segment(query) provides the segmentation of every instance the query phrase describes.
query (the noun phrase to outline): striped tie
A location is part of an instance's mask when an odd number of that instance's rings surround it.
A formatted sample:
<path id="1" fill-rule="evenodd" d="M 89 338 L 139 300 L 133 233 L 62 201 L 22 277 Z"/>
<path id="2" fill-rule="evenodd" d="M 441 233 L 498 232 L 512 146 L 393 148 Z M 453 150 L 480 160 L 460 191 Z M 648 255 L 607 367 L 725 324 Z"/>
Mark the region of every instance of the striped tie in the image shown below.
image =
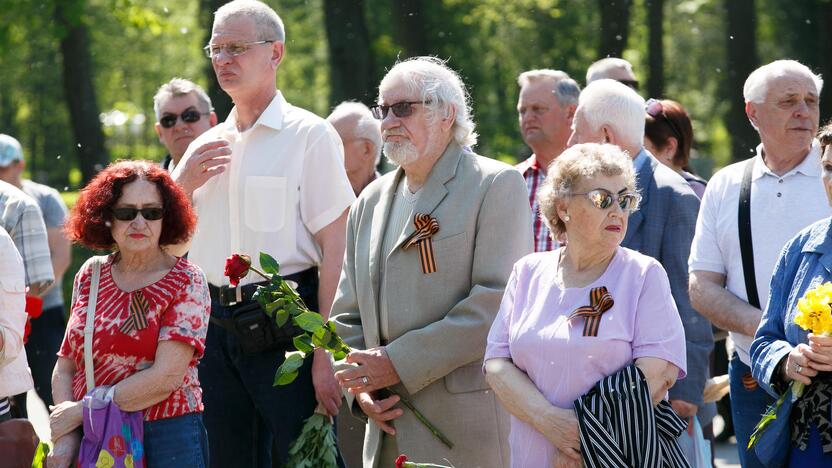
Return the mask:
<path id="1" fill-rule="evenodd" d="M 609 293 L 605 286 L 594 288 L 590 291 L 590 305 L 577 308 L 569 317 L 569 320 L 576 317 L 586 317 L 583 332 L 583 336 L 597 336 L 599 326 L 600 326 L 601 315 L 610 309 L 614 304 L 613 298 Z"/>
<path id="2" fill-rule="evenodd" d="M 147 314 L 149 310 L 149 306 L 147 301 L 143 294 L 139 291 L 133 292 L 129 309 L 129 316 L 119 328 L 122 333 L 128 334 L 135 330 L 142 330 L 148 326 L 147 318 Z"/>
<path id="3" fill-rule="evenodd" d="M 416 231 L 407 238 L 403 247 L 404 251 L 414 245 L 418 245 L 421 267 L 424 274 L 432 273 L 437 271 L 436 264 L 431 237 L 439 231 L 439 225 L 435 218 L 433 218 L 426 214 L 417 213 L 414 217 L 414 224 Z"/>

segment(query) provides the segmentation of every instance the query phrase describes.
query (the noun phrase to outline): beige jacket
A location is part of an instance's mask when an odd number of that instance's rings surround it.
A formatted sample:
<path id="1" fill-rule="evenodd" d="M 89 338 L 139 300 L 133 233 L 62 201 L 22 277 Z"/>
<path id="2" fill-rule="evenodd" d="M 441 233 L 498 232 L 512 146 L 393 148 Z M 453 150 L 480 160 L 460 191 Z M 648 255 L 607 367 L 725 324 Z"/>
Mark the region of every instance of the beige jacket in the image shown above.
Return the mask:
<path id="1" fill-rule="evenodd" d="M 25 281 L 23 262 L 10 237 L 4 229 L 0 228 L 0 333 L 3 337 L 3 346 L 0 350 L 0 398 L 13 396 L 27 391 L 33 387 L 33 381 L 28 365 L 23 340 L 23 336 L 27 315 L 25 311 Z"/>
<path id="2" fill-rule="evenodd" d="M 508 416 L 486 384 L 481 368 L 487 334 L 496 314 L 514 262 L 532 251 L 531 212 L 524 178 L 511 166 L 467 152 L 452 142 L 434 167 L 422 190 L 414 212 L 429 214 L 439 222 L 439 230 L 433 237 L 437 272 L 423 274 L 417 248 L 402 249 L 403 241 L 416 229 L 410 222 L 387 259 L 379 258 L 387 216 L 402 172 L 401 168 L 368 185 L 351 208 L 348 221 L 346 257 L 332 311 L 340 333 L 353 348 L 364 349 L 380 346 L 378 301 L 380 265 L 386 261 L 389 307 L 387 352 L 402 381 L 396 388 L 407 396 L 456 446 L 449 451 L 407 410 L 395 422 L 398 449 L 413 461 L 452 464 L 459 467 L 509 467 Z M 381 447 L 381 430 L 370 421 L 364 440 L 364 467 L 391 466 L 377 458 Z"/>

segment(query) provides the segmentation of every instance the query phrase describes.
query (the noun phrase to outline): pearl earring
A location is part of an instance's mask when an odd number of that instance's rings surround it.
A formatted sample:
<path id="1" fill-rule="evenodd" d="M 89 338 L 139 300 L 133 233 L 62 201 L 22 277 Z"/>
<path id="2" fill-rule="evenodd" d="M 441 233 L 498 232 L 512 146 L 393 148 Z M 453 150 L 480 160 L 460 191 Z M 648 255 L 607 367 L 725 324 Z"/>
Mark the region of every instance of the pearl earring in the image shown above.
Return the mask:
<path id="1" fill-rule="evenodd" d="M 571 219 L 570 215 L 566 214 L 567 215 L 564 215 L 563 219 L 565 222 L 569 222 Z"/>

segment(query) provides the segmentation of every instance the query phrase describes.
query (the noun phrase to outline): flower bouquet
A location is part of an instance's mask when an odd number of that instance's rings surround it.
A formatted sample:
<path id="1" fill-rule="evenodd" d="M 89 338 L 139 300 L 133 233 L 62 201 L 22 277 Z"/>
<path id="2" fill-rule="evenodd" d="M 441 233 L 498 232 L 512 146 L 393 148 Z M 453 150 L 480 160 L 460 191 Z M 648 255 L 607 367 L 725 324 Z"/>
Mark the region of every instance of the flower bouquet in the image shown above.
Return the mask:
<path id="1" fill-rule="evenodd" d="M 324 320 L 320 314 L 309 309 L 295 289 L 279 275 L 279 264 L 272 256 L 261 252 L 259 258 L 262 271 L 252 266 L 250 256 L 235 253 L 226 260 L 225 273 L 231 285 L 235 286 L 251 271 L 265 279 L 265 284 L 258 286 L 253 299 L 258 302 L 270 319 L 274 320 L 278 327 L 282 327 L 290 321 L 303 331 L 292 339 L 296 351 L 287 351 L 284 362 L 277 369 L 274 380 L 274 386 L 291 384 L 295 379 L 306 357 L 318 347 L 330 353 L 336 361 L 344 359 L 352 350 L 337 333 L 334 322 Z M 289 451 L 290 457 L 289 466 L 336 467 L 336 447 L 331 418 L 316 412 L 306 422 L 299 437 L 294 441 Z M 428 430 L 446 446 L 452 449 L 453 443 L 426 418 L 407 398 L 388 388 L 389 393 L 399 395 L 401 401 Z"/>
<path id="2" fill-rule="evenodd" d="M 798 300 L 797 307 L 798 311 L 794 319 L 794 323 L 803 329 L 815 334 L 825 336 L 832 336 L 832 286 L 832 282 L 827 282 L 805 292 L 802 298 Z M 789 390 L 783 393 L 773 405 L 769 407 L 756 426 L 749 440 L 748 449 L 752 448 L 761 439 L 762 435 L 777 418 L 778 410 L 783 404 L 787 395 L 791 394 L 791 403 L 802 397 L 805 385 L 801 382 L 792 381 Z"/>

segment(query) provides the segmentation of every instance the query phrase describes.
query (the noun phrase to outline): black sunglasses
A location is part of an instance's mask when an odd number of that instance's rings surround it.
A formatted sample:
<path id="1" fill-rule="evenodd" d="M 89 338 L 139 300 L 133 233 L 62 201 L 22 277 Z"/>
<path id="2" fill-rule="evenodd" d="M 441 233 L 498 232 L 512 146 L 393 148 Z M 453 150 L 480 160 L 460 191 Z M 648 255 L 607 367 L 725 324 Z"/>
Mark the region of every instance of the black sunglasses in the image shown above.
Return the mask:
<path id="1" fill-rule="evenodd" d="M 665 112 L 661 101 L 653 98 L 651 98 L 646 101 L 646 105 L 645 109 L 647 114 L 655 119 L 662 118 L 668 125 L 672 132 L 676 137 L 680 146 L 684 139 L 682 133 L 676 125 L 674 121 L 669 118 Z"/>
<path id="2" fill-rule="evenodd" d="M 134 208 L 112 208 L 112 214 L 115 219 L 121 221 L 131 221 L 135 219 L 140 212 L 144 220 L 153 221 L 162 219 L 164 212 L 163 208 L 144 208 L 140 209 Z"/>
<path id="3" fill-rule="evenodd" d="M 639 87 L 639 82 L 636 80 L 616 80 L 619 82 L 627 86 L 636 91 L 638 91 Z"/>
<path id="4" fill-rule="evenodd" d="M 406 118 L 413 114 L 413 105 L 419 104 L 421 105 L 430 103 L 429 102 L 415 101 L 403 101 L 390 105 L 373 105 L 370 109 L 374 117 L 379 120 L 382 120 L 386 118 L 390 110 L 392 110 L 394 115 L 399 118 Z"/>
<path id="5" fill-rule="evenodd" d="M 177 121 L 181 117 L 183 122 L 188 123 L 193 123 L 199 121 L 203 115 L 208 115 L 211 113 L 202 113 L 190 107 L 178 115 L 174 114 L 164 114 L 159 120 L 160 125 L 164 128 L 171 128 L 176 125 Z"/>

